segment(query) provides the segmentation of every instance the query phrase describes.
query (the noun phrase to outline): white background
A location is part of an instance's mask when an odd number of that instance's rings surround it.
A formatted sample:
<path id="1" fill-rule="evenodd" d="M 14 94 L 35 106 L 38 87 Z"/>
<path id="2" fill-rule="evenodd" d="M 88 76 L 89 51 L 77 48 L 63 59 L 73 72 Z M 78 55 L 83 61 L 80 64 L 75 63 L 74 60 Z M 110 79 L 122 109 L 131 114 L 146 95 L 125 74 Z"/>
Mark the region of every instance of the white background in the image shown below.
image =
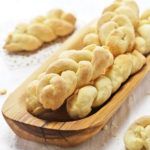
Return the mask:
<path id="1" fill-rule="evenodd" d="M 100 16 L 102 9 L 112 2 L 111 0 L 60 0 L 0 0 L 0 88 L 6 88 L 8 92 L 6 96 L 0 96 L 0 108 L 1 108 L 5 100 L 10 93 L 28 76 L 41 64 L 50 53 L 50 52 L 55 50 L 58 45 L 51 46 L 39 51 L 35 54 L 29 55 L 22 53 L 19 55 L 16 54 L 10 55 L 3 51 L 2 47 L 5 39 L 9 32 L 13 30 L 16 24 L 23 22 L 27 22 L 36 16 L 44 14 L 52 8 L 61 8 L 67 11 L 73 12 L 78 18 L 77 25 L 79 29 L 82 25 L 83 26 L 94 18 Z M 150 73 L 130 96 L 113 118 L 109 121 L 107 130 L 103 130 L 94 137 L 86 142 L 74 148 L 69 148 L 69 149 L 77 150 L 75 149 L 82 150 L 124 150 L 123 137 L 124 133 L 131 122 L 143 115 L 150 115 Z M 63 149 L 56 146 L 44 145 L 24 140 L 16 136 L 8 126 L 3 118 L 2 114 L 0 114 L 0 150 L 48 150 L 58 150 Z M 141 11 L 149 7 L 150 9 L 150 1 L 146 0 L 138 0 L 137 2 L 139 5 Z"/>

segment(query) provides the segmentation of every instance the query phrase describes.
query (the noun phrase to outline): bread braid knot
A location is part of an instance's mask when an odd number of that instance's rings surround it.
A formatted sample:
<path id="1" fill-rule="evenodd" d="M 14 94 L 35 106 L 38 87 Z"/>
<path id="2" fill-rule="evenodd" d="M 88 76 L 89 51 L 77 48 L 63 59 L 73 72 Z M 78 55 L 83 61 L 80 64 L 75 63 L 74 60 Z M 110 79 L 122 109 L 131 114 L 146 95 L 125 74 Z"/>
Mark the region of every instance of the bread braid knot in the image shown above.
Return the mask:
<path id="1" fill-rule="evenodd" d="M 96 79 L 92 85 L 89 85 L 82 87 L 70 97 L 68 98 L 67 103 L 67 111 L 72 118 L 82 118 L 86 116 L 91 112 L 92 108 L 100 106 L 109 99 L 112 94 L 118 90 L 122 83 L 126 81 L 129 77 L 131 75 L 135 73 L 140 70 L 145 63 L 146 59 L 145 58 L 142 54 L 137 51 L 133 51 L 132 53 L 123 54 L 116 57 L 112 66 L 107 70 L 105 74 Z"/>
<path id="2" fill-rule="evenodd" d="M 6 40 L 6 42 L 4 46 L 5 49 L 10 52 L 19 51 L 34 51 L 36 50 L 44 44 L 42 43 L 50 42 L 56 39 L 56 38 L 65 36 L 73 32 L 75 28 L 75 25 L 76 19 L 73 15 L 69 13 L 65 13 L 65 12 L 59 9 L 55 9 L 48 12 L 46 16 L 40 16 L 36 18 L 28 24 L 21 24 L 16 27 L 14 32 L 11 33 Z"/>
<path id="3" fill-rule="evenodd" d="M 86 47 L 79 51 L 75 50 L 69 50 L 62 53 L 57 60 L 50 64 L 46 71 L 42 74 L 37 79 L 30 83 L 27 89 L 27 109 L 32 113 L 38 114 L 38 109 L 40 113 L 44 109 L 46 109 L 55 110 L 62 106 L 67 98 L 73 94 L 77 89 L 83 87 L 83 86 L 92 84 L 100 75 L 105 73 L 106 69 L 112 65 L 113 63 L 113 56 L 107 48 L 108 47 L 103 47 L 97 46 L 94 44 Z M 35 103 L 35 107 L 29 105 L 33 103 Z"/>
<path id="4" fill-rule="evenodd" d="M 134 27 L 137 26 L 138 26 L 139 20 L 139 11 L 137 5 L 134 1 L 130 0 L 116 0 L 114 3 L 105 9 L 104 10 L 102 15 L 99 19 L 97 24 L 97 28 L 100 42 L 103 46 L 104 45 L 108 46 L 113 55 L 116 56 L 122 54 L 126 52 L 129 52 L 133 50 L 135 42 L 135 34 Z"/>

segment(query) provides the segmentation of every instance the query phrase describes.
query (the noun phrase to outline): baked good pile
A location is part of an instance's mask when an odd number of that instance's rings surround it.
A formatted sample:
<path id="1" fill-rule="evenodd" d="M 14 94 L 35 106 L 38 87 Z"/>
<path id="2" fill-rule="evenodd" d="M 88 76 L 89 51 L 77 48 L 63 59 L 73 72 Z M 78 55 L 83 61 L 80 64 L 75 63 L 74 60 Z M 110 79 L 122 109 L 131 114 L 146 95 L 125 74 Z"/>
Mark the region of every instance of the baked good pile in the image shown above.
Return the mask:
<path id="1" fill-rule="evenodd" d="M 26 97 L 27 110 L 34 115 L 39 116 L 47 110 L 51 110 L 54 111 L 65 105 L 67 112 L 71 118 L 76 119 L 82 118 L 88 116 L 92 110 L 92 109 L 100 106 L 110 98 L 113 93 L 117 91 L 124 82 L 132 75 L 139 71 L 144 65 L 146 61 L 144 54 L 150 53 L 149 42 L 150 38 L 148 32 L 150 29 L 149 18 L 150 10 L 145 11 L 139 18 L 139 9 L 135 1 L 131 0 L 117 0 L 112 4 L 106 8 L 105 8 L 100 18 L 98 19 L 93 31 L 86 34 L 83 38 L 83 48 L 80 50 L 67 50 L 61 53 L 58 59 L 51 64 L 49 66 L 46 71 L 39 75 L 38 78 L 30 83 L 27 88 L 27 99 Z M 61 17 L 72 25 L 76 21 L 70 17 Z M 65 35 L 73 31 L 73 26 L 71 26 L 70 30 L 60 35 L 61 31 L 57 32 L 59 36 Z M 55 13 L 51 13 L 50 17 L 59 12 L 58 9 Z M 40 22 L 41 18 L 37 18 L 35 22 Z M 68 27 L 64 27 L 64 29 L 68 29 Z M 44 37 L 39 35 L 39 38 Z"/>
<path id="2" fill-rule="evenodd" d="M 150 10 L 145 11 L 139 18 L 139 8 L 134 0 L 117 0 L 112 4 L 106 8 L 105 8 L 101 16 L 98 20 L 92 31 L 91 31 L 84 36 L 82 41 L 83 47 L 81 50 L 67 50 L 61 53 L 58 59 L 48 66 L 48 68 L 27 86 L 26 101 L 27 109 L 32 115 L 39 116 L 47 110 L 55 111 L 64 105 L 68 114 L 71 118 L 76 119 L 82 118 L 88 116 L 93 109 L 102 105 L 110 98 L 113 93 L 117 91 L 124 82 L 132 75 L 139 71 L 144 66 L 146 59 L 144 55 L 150 52 L 150 35 L 147 33 L 150 29 L 149 18 Z M 74 19 L 70 19 L 70 17 L 63 18 L 72 25 L 74 25 Z M 70 30 L 64 34 L 72 32 L 74 28 L 64 28 Z M 62 32 L 58 31 L 58 35 Z"/>

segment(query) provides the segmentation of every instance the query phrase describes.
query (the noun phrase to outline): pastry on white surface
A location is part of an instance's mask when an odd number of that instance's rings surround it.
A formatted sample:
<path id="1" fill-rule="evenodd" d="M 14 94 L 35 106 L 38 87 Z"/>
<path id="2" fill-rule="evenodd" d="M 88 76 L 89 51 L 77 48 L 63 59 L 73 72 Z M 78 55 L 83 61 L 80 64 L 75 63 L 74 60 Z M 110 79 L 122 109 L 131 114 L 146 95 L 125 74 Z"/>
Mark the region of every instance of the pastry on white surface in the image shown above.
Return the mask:
<path id="1" fill-rule="evenodd" d="M 144 117 L 143 117 L 135 121 L 129 128 L 125 134 L 124 141 L 125 145 L 128 150 L 150 150 L 150 117 L 148 116 Z"/>
<path id="2" fill-rule="evenodd" d="M 29 24 L 21 24 L 16 27 L 14 31 L 7 37 L 6 42 L 4 46 L 5 49 L 10 52 L 23 51 L 34 51 L 41 47 L 43 44 L 44 43 L 50 42 L 58 38 L 58 37 L 62 37 L 68 35 L 73 32 L 75 28 L 75 24 L 76 20 L 75 16 L 70 13 L 67 13 L 60 9 L 55 9 L 48 12 L 46 16 L 40 16 L 31 21 Z"/>

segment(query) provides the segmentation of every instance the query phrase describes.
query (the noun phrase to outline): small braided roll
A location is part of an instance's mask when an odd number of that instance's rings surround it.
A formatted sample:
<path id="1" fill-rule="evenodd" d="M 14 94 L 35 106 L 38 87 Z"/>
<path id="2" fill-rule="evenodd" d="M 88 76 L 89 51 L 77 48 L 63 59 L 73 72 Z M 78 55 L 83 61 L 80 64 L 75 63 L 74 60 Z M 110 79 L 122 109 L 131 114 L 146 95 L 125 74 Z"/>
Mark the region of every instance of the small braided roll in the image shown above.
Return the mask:
<path id="1" fill-rule="evenodd" d="M 138 25 L 139 21 L 139 9 L 137 3 L 133 0 L 115 0 L 113 4 L 112 4 L 106 8 L 104 9 L 103 13 L 110 12 L 115 12 L 117 14 L 124 15 L 129 18 L 129 19 L 134 27 L 135 29 Z"/>
<path id="2" fill-rule="evenodd" d="M 56 39 L 56 38 L 65 36 L 73 32 L 75 28 L 75 25 L 76 19 L 73 15 L 69 13 L 65 13 L 65 12 L 59 9 L 55 9 L 48 12 L 46 16 L 40 16 L 31 21 L 29 24 L 21 24 L 16 27 L 14 32 L 11 33 L 8 37 L 4 46 L 5 49 L 10 52 L 23 51 L 34 51 L 36 50 L 44 44 L 42 43 L 50 42 Z"/>
<path id="3" fill-rule="evenodd" d="M 150 116 L 146 116 L 144 117 L 143 117 L 135 121 L 129 128 L 125 134 L 124 138 L 124 142 L 127 149 L 130 150 L 150 150 Z"/>
<path id="4" fill-rule="evenodd" d="M 133 50 L 133 47 L 135 42 L 135 38 L 134 27 L 137 27 L 139 23 L 139 9 L 135 1 L 131 0 L 115 0 L 113 4 L 104 9 L 102 17 L 98 20 L 97 26 L 95 26 L 94 30 L 85 35 L 85 37 L 83 39 L 83 43 L 85 46 L 90 44 L 105 45 L 109 47 L 114 56 Z"/>
<path id="5" fill-rule="evenodd" d="M 69 115 L 73 118 L 82 118 L 86 116 L 91 112 L 92 108 L 93 107 L 97 107 L 101 105 L 108 100 L 111 95 L 118 90 L 122 83 L 126 81 L 129 77 L 131 75 L 135 73 L 140 70 L 145 63 L 145 58 L 142 54 L 137 51 L 133 51 L 132 53 L 123 54 L 116 57 L 114 61 L 114 64 L 106 71 L 105 75 L 101 75 L 92 85 L 89 85 L 82 87 L 71 96 L 67 101 L 67 111 Z"/>
<path id="6" fill-rule="evenodd" d="M 135 2 L 131 0 L 117 0 L 111 5 L 105 9 L 104 10 L 102 15 L 98 21 L 97 27 L 99 38 L 101 44 L 104 45 L 108 46 L 113 55 L 116 56 L 124 53 L 132 51 L 135 43 L 135 37 L 134 26 L 137 26 L 138 22 L 139 14 L 138 8 Z"/>
<path id="7" fill-rule="evenodd" d="M 95 44 L 86 47 L 79 51 L 75 50 L 72 50 L 64 52 L 60 55 L 59 59 L 53 62 L 42 75 L 40 75 L 37 79 L 30 83 L 27 89 L 27 107 L 28 111 L 35 115 L 37 115 L 42 112 L 43 112 L 44 109 L 55 110 L 62 106 L 67 98 L 73 94 L 77 89 L 83 86 L 91 84 L 96 79 L 102 74 L 104 74 L 107 68 L 111 66 L 113 63 L 113 56 L 107 48 L 105 47 L 96 46 Z"/>
<path id="8" fill-rule="evenodd" d="M 140 22 L 139 26 L 138 26 L 136 34 L 137 34 L 136 37 L 135 48 L 140 52 L 143 54 L 147 54 L 150 53 L 150 33 L 149 35 L 150 31 L 150 9 L 149 9 L 145 11 L 144 11 L 142 15 L 141 14 Z"/>

